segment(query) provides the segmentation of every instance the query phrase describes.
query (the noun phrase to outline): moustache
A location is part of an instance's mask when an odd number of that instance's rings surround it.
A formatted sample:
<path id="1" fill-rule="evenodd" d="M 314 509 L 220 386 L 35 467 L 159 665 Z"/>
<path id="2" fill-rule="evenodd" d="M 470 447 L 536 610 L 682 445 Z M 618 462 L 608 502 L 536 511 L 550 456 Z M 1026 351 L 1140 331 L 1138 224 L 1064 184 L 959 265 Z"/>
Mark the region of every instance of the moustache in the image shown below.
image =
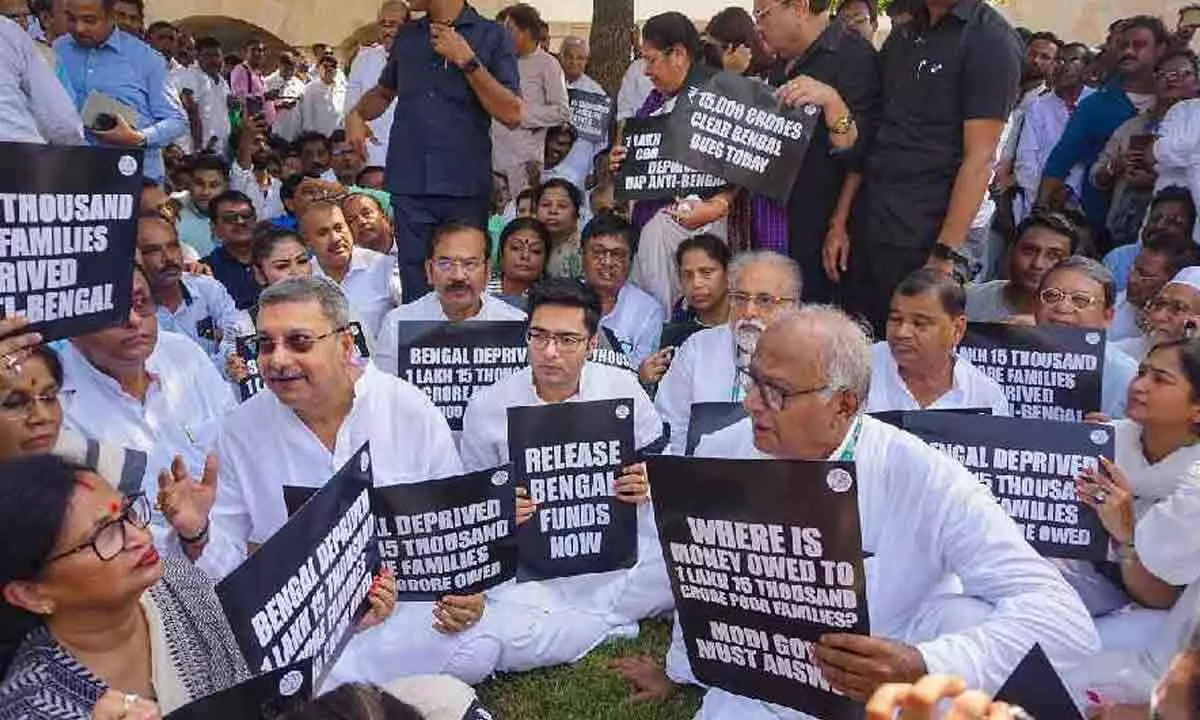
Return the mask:
<path id="1" fill-rule="evenodd" d="M 462 291 L 469 291 L 470 287 L 467 283 L 463 282 L 452 282 L 447 287 L 447 291 L 453 292 Z"/>

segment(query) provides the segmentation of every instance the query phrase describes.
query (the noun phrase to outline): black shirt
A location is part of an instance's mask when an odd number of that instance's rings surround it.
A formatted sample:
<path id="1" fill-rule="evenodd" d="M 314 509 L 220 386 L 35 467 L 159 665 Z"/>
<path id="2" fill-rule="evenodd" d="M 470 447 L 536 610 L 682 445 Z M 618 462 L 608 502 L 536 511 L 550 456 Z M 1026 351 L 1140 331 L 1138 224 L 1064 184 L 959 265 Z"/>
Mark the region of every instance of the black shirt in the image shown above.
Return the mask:
<path id="1" fill-rule="evenodd" d="M 243 264 L 235 258 L 222 246 L 219 246 L 202 261 L 211 268 L 215 279 L 222 283 L 234 300 L 237 308 L 241 311 L 256 305 L 261 289 L 255 278 L 252 264 Z"/>
<path id="2" fill-rule="evenodd" d="M 808 76 L 836 89 L 856 120 L 858 139 L 854 147 L 844 151 L 834 151 L 826 124 L 838 118 L 828 118 L 818 124 L 788 202 L 788 217 L 790 253 L 800 264 L 804 273 L 804 296 L 806 300 L 827 302 L 831 300 L 832 287 L 823 272 L 820 260 L 823 243 L 847 172 L 861 172 L 879 110 L 880 96 L 878 60 L 874 48 L 857 33 L 835 19 L 795 62 L 780 64 L 771 78 L 771 85 L 779 86 L 798 76 Z"/>
<path id="3" fill-rule="evenodd" d="M 942 226 L 963 155 L 963 123 L 980 118 L 1005 121 L 1017 100 L 1023 54 L 1018 36 L 1004 18 L 982 0 L 959 0 L 936 25 L 931 26 L 924 2 L 912 22 L 893 31 L 880 53 L 884 104 L 867 164 L 865 200 L 869 203 L 867 237 L 870 242 L 913 247 L 932 247 Z"/>

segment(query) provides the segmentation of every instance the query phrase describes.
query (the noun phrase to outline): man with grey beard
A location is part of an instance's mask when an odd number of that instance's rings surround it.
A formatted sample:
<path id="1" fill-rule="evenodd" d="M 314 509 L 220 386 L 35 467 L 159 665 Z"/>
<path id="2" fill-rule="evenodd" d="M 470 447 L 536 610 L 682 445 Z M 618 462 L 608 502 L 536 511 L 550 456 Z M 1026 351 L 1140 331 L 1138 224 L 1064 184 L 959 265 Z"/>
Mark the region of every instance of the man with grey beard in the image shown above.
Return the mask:
<path id="1" fill-rule="evenodd" d="M 781 310 L 795 307 L 802 290 L 800 268 L 794 260 L 770 250 L 742 253 L 734 259 L 729 268 L 729 287 L 730 315 L 728 324 L 697 332 L 679 347 L 668 371 L 661 380 L 655 400 L 658 411 L 670 428 L 670 437 L 665 454 L 684 455 L 693 405 L 700 403 L 740 403 L 745 396 L 744 374 L 753 354 L 759 335 Z"/>

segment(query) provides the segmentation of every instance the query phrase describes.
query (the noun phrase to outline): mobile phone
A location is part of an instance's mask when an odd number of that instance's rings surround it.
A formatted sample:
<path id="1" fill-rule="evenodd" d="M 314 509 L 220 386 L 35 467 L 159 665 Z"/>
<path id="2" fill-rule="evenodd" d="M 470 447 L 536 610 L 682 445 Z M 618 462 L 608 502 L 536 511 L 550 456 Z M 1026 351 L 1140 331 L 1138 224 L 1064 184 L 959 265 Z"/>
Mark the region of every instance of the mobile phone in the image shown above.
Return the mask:
<path id="1" fill-rule="evenodd" d="M 1139 135 L 1134 135 L 1129 138 L 1129 149 L 1132 151 L 1146 151 L 1152 146 L 1155 140 L 1155 136 L 1150 134 L 1143 134 Z"/>
<path id="2" fill-rule="evenodd" d="M 248 116 L 258 115 L 263 113 L 264 105 L 264 99 L 260 96 L 247 96 L 245 100 L 245 115 Z"/>
<path id="3" fill-rule="evenodd" d="M 1180 14 L 1179 25 L 1185 28 L 1195 28 L 1200 27 L 1200 8 L 1196 7 L 1192 7 L 1182 10 Z"/>
<path id="4" fill-rule="evenodd" d="M 100 113 L 96 117 L 91 129 L 101 131 L 106 131 L 114 129 L 117 125 L 117 119 L 114 115 L 107 113 Z"/>

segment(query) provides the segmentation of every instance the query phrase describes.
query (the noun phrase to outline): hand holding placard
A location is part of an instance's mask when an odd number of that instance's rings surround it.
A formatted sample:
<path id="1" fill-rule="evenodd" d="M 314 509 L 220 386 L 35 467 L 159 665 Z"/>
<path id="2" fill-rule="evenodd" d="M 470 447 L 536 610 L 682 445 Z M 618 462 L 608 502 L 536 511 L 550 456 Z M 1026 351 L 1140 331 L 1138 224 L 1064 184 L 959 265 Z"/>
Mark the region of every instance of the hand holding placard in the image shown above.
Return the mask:
<path id="1" fill-rule="evenodd" d="M 484 597 L 482 593 L 463 596 L 448 595 L 444 596 L 437 601 L 433 612 L 435 619 L 433 626 L 437 631 L 446 634 L 455 634 L 461 632 L 478 623 L 484 613 Z"/>
<path id="2" fill-rule="evenodd" d="M 865 701 L 881 686 L 887 683 L 914 682 L 926 674 L 925 662 L 920 652 L 913 646 L 883 638 L 841 633 L 822 635 L 814 650 L 814 654 L 823 675 L 834 689 L 854 699 Z"/>

